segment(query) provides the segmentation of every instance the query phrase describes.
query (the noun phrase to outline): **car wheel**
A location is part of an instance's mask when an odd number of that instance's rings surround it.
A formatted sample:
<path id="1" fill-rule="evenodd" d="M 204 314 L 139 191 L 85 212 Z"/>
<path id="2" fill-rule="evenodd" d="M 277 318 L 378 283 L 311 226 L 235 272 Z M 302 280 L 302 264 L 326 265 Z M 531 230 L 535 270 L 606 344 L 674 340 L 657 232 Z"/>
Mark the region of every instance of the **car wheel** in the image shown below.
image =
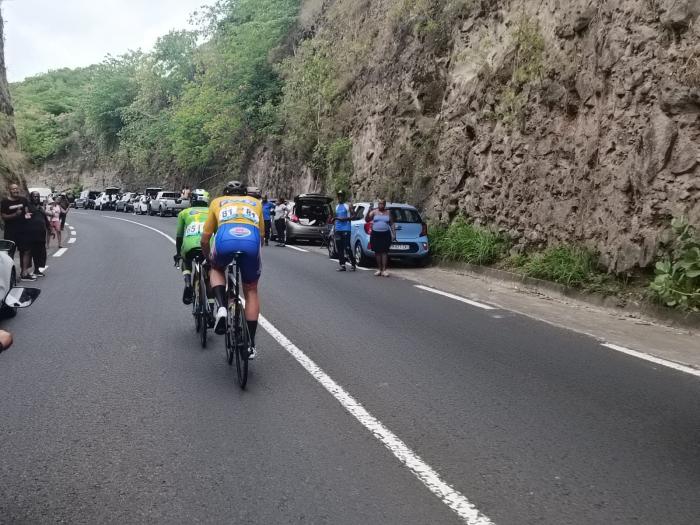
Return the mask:
<path id="1" fill-rule="evenodd" d="M 153 216 L 154 214 L 152 209 L 149 205 L 148 210 L 148 216 Z"/>
<path id="2" fill-rule="evenodd" d="M 368 257 L 364 253 L 360 241 L 357 241 L 355 245 L 355 259 L 358 264 L 362 266 L 367 266 L 369 262 Z"/>
<path id="3" fill-rule="evenodd" d="M 3 303 L 2 307 L 0 309 L 0 317 L 6 319 L 15 317 L 17 314 L 17 308 L 12 308 Z M 8 292 L 11 289 L 16 286 L 17 283 L 16 272 L 13 267 L 11 275 Z"/>
<path id="4" fill-rule="evenodd" d="M 328 249 L 329 259 L 333 259 L 337 258 L 336 247 L 335 245 L 335 241 L 334 237 L 329 237 L 327 245 L 328 245 Z"/>
<path id="5" fill-rule="evenodd" d="M 162 207 L 159 207 L 158 212 L 158 216 L 160 217 L 164 217 L 165 215 Z"/>

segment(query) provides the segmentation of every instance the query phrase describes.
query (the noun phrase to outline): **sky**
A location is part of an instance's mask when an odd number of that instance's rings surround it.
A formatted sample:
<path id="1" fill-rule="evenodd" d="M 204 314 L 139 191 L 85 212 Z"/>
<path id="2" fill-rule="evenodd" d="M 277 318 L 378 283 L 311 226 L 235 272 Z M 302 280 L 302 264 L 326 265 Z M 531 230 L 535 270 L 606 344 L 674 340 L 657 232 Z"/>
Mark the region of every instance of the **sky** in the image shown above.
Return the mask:
<path id="1" fill-rule="evenodd" d="M 8 79 L 12 82 L 52 69 L 81 67 L 100 62 L 107 54 L 118 55 L 134 49 L 150 50 L 158 37 L 171 30 L 188 28 L 189 15 L 203 5 L 211 5 L 215 0 L 0 0 L 5 22 L 5 51 Z"/>

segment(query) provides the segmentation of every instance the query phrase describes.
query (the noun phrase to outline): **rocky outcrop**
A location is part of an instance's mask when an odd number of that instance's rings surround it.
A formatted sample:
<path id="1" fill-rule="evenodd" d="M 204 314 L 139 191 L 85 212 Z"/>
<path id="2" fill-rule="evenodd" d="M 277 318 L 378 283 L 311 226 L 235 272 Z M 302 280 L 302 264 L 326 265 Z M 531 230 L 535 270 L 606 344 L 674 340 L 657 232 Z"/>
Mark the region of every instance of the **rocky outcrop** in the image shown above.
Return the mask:
<path id="1" fill-rule="evenodd" d="M 16 183 L 24 186 L 24 180 L 21 173 L 23 157 L 17 150 L 17 141 L 14 123 L 14 113 L 7 80 L 4 56 L 4 25 L 0 9 L 0 195 L 6 195 L 9 184 Z"/>
<path id="2" fill-rule="evenodd" d="M 700 224 L 700 2 L 696 0 L 519 0 L 435 0 L 434 4 L 461 4 L 447 25 L 436 25 L 444 34 L 430 34 L 432 26 L 407 12 L 403 0 L 366 0 L 337 40 L 372 37 L 367 58 L 342 95 L 355 111 L 349 131 L 354 146 L 352 188 L 357 197 L 368 198 L 384 195 L 417 203 L 434 221 L 446 222 L 460 215 L 508 233 L 519 248 L 558 243 L 581 243 L 601 253 L 601 262 L 616 273 L 650 265 L 672 216 L 684 214 Z M 258 181 L 268 180 L 286 191 L 323 185 L 297 162 L 291 163 L 270 147 L 259 152 L 250 166 Z M 322 34 L 333 10 L 358 0 L 328 0 L 311 25 L 314 34 Z"/>

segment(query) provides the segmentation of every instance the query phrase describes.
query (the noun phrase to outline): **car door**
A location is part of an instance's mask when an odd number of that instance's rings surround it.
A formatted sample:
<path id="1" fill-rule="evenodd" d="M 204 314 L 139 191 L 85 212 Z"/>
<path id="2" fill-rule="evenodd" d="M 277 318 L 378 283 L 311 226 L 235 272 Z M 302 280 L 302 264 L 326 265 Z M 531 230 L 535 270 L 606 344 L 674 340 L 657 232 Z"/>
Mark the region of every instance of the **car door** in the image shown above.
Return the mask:
<path id="1" fill-rule="evenodd" d="M 360 203 L 355 205 L 355 213 L 351 222 L 351 247 L 354 247 L 358 239 L 360 239 L 364 231 L 365 218 L 369 207 L 368 203 Z M 366 242 L 362 245 L 366 246 Z"/>

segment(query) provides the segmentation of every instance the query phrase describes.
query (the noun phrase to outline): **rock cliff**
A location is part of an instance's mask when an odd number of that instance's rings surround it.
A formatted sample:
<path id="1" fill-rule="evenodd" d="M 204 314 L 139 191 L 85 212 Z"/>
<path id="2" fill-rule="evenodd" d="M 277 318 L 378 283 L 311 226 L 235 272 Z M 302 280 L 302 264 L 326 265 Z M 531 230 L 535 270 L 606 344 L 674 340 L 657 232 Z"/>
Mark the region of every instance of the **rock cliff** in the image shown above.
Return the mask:
<path id="1" fill-rule="evenodd" d="M 329 39 L 339 52 L 355 49 L 340 96 L 347 118 L 346 133 L 352 140 L 353 173 L 350 182 L 355 197 L 406 199 L 422 206 L 432 220 L 446 222 L 460 215 L 508 233 L 520 248 L 560 243 L 583 244 L 601 253 L 601 262 L 614 272 L 649 266 L 673 216 L 684 214 L 700 224 L 700 0 L 415 0 L 307 0 L 300 34 L 305 38 Z M 257 184 L 287 192 L 324 188 L 325 181 L 271 143 L 255 152 L 248 173 Z"/>
<path id="2" fill-rule="evenodd" d="M 4 28 L 1 9 L 0 12 L 0 195 L 6 195 L 8 185 L 14 182 L 24 186 L 24 180 L 21 174 L 22 156 L 17 150 L 17 141 L 13 117 L 14 113 L 7 80 L 4 56 Z"/>

